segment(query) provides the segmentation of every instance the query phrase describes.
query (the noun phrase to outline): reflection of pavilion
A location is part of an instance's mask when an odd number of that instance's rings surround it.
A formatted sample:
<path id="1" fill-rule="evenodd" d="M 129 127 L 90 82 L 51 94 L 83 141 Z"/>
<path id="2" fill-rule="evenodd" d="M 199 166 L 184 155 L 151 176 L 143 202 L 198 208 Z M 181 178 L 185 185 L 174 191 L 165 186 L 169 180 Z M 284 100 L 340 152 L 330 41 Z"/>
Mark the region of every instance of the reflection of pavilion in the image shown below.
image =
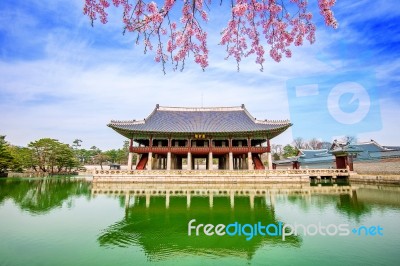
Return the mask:
<path id="1" fill-rule="evenodd" d="M 335 185 L 331 186 L 311 186 L 308 184 L 295 183 L 283 184 L 211 184 L 207 183 L 201 184 L 187 184 L 183 183 L 173 184 L 149 184 L 133 183 L 129 184 L 119 183 L 107 183 L 94 182 L 92 185 L 92 194 L 104 194 L 125 195 L 126 208 L 132 197 L 140 196 L 145 198 L 146 206 L 150 206 L 150 201 L 152 197 L 165 197 L 165 204 L 168 209 L 170 202 L 170 197 L 182 196 L 186 198 L 188 208 L 191 204 L 191 198 L 200 196 L 209 198 L 209 206 L 212 207 L 214 197 L 229 197 L 231 207 L 235 207 L 235 197 L 248 197 L 249 201 L 249 207 L 254 208 L 254 201 L 255 197 L 265 197 L 265 201 L 268 201 L 273 207 L 275 195 L 280 194 L 310 196 L 313 194 L 352 194 L 355 188 L 350 186 L 339 186 Z"/>
<path id="2" fill-rule="evenodd" d="M 284 245 L 290 247 L 299 247 L 301 243 L 301 238 L 297 236 L 291 236 L 285 242 L 278 236 L 255 236 L 251 241 L 246 241 L 244 236 L 206 236 L 202 233 L 198 236 L 188 236 L 188 222 L 196 218 L 196 224 L 228 224 L 236 222 L 243 224 L 255 224 L 260 222 L 264 225 L 280 223 L 275 215 L 274 202 L 276 194 L 311 196 L 313 194 L 349 194 L 351 190 L 350 186 L 314 187 L 297 184 L 286 185 L 278 184 L 272 184 L 263 186 L 245 185 L 218 185 L 218 187 L 208 184 L 178 184 L 173 185 L 127 184 L 93 183 L 92 195 L 107 194 L 125 196 L 125 202 L 126 214 L 124 219 L 110 226 L 102 232 L 98 240 L 101 246 L 111 246 L 128 247 L 132 245 L 139 245 L 143 248 L 150 260 L 158 260 L 172 256 L 193 255 L 236 256 L 250 258 L 254 255 L 257 249 L 266 245 Z"/>

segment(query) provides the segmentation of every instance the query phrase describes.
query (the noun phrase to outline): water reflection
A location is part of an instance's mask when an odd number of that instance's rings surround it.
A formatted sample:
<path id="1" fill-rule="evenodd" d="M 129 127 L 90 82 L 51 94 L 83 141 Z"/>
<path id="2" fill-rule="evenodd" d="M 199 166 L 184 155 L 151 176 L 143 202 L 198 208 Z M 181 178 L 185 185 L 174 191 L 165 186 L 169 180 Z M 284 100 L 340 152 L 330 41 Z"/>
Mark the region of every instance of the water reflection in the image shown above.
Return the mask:
<path id="1" fill-rule="evenodd" d="M 358 220 L 364 215 L 370 213 L 374 203 L 378 203 L 383 205 L 400 207 L 400 192 L 398 187 L 383 187 L 376 186 L 362 187 L 345 184 L 341 185 L 335 184 L 314 185 L 294 184 L 248 185 L 243 184 L 229 185 L 196 184 L 192 185 L 186 184 L 163 185 L 143 184 L 114 184 L 94 183 L 92 189 L 92 195 L 104 194 L 117 196 L 125 209 L 125 218 L 105 229 L 98 238 L 99 244 L 104 247 L 128 247 L 134 245 L 140 245 L 150 260 L 159 260 L 167 257 L 183 255 L 232 256 L 238 256 L 250 259 L 261 246 L 283 246 L 300 247 L 303 241 L 301 236 L 291 236 L 284 242 L 280 237 L 258 236 L 247 242 L 244 236 L 206 236 L 202 234 L 198 236 L 187 236 L 188 222 L 192 219 L 196 219 L 196 224 L 229 224 L 234 222 L 254 224 L 260 221 L 263 225 L 281 222 L 276 215 L 275 204 L 276 199 L 283 196 L 303 209 L 319 206 L 336 206 L 337 211 Z M 391 193 L 391 197 L 387 197 L 387 193 Z"/>
<path id="2" fill-rule="evenodd" d="M 13 201 L 23 210 L 33 214 L 45 214 L 56 208 L 60 207 L 65 203 L 71 206 L 72 204 L 72 198 L 84 195 L 89 198 L 90 196 L 90 183 L 85 181 L 62 178 L 47 178 L 43 179 L 5 179 L 0 181 L 0 205 L 6 200 L 9 199 Z"/>
<path id="3" fill-rule="evenodd" d="M 256 258 L 255 254 L 260 250 L 265 251 L 291 248 L 303 252 L 308 249 L 312 254 L 314 249 L 306 244 L 313 239 L 300 236 L 288 237 L 284 243 L 279 237 L 257 236 L 247 242 L 244 236 L 231 237 L 227 236 L 187 236 L 187 223 L 192 219 L 196 219 L 196 223 L 227 224 L 238 222 L 244 224 L 253 224 L 260 221 L 264 225 L 278 222 L 291 223 L 289 212 L 294 209 L 300 215 L 315 217 L 315 213 L 326 213 L 328 217 L 321 217 L 322 223 L 328 223 L 333 219 L 346 222 L 353 220 L 362 223 L 372 216 L 379 217 L 384 209 L 395 217 L 400 207 L 400 187 L 360 184 L 277 184 L 253 185 L 237 184 L 223 185 L 201 184 L 131 184 L 89 183 L 72 179 L 44 179 L 26 180 L 6 179 L 0 181 L 0 205 L 6 206 L 0 216 L 6 217 L 13 206 L 4 203 L 8 200 L 14 202 L 17 207 L 37 218 L 44 218 L 62 206 L 66 210 L 64 218 L 73 216 L 82 228 L 74 237 L 74 242 L 84 232 L 94 232 L 85 241 L 91 241 L 100 249 L 118 250 L 120 248 L 140 247 L 149 260 L 157 261 L 172 257 L 174 259 L 190 256 L 211 257 Z M 87 203 L 74 215 L 74 198 L 87 198 Z M 65 221 L 57 232 L 71 232 Z M 382 218 L 382 223 L 390 230 L 389 218 Z M 123 209 L 114 207 L 117 199 Z M 90 214 L 79 220 L 83 211 Z M 58 234 L 51 234 L 50 242 Z M 29 235 L 29 230 L 20 235 Z M 328 212 L 314 212 L 322 209 Z M 60 239 L 66 237 L 60 233 Z M 320 243 L 325 243 L 326 239 L 322 239 Z M 354 241 L 355 246 L 361 244 Z M 24 229 L 18 228 L 17 233 Z M 10 234 L 10 240 L 15 236 Z M 328 239 L 334 243 L 334 239 Z"/>
<path id="4" fill-rule="evenodd" d="M 188 221 L 196 218 L 196 224 L 223 224 L 227 225 L 234 222 L 244 224 L 248 223 L 253 224 L 260 222 L 264 225 L 272 223 L 278 224 L 274 209 L 270 202 L 264 197 L 254 197 L 238 196 L 234 198 L 234 207 L 232 203 L 231 198 L 227 196 L 215 196 L 211 197 L 199 196 L 192 196 L 188 202 L 188 196 L 175 196 L 167 198 L 167 196 L 155 196 L 151 197 L 141 196 L 122 196 L 129 198 L 124 219 L 110 226 L 102 232 L 98 240 L 101 246 L 111 247 L 115 246 L 122 247 L 128 247 L 132 245 L 141 245 L 151 261 L 181 254 L 227 256 L 238 256 L 250 259 L 261 245 L 287 245 L 299 247 L 301 243 L 301 237 L 289 237 L 284 243 L 279 237 L 255 236 L 251 241 L 246 241 L 244 236 L 207 236 L 203 233 L 198 236 L 188 236 Z"/>

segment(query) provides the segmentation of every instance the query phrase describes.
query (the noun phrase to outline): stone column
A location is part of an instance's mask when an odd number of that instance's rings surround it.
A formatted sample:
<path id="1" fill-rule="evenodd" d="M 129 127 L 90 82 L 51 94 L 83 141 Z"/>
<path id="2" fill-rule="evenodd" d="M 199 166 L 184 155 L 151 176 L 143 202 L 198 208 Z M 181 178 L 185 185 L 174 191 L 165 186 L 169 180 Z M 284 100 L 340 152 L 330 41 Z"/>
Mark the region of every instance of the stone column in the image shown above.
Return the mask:
<path id="1" fill-rule="evenodd" d="M 128 170 L 132 170 L 132 165 L 133 153 L 131 152 L 129 152 L 128 157 Z"/>
<path id="2" fill-rule="evenodd" d="M 171 170 L 171 154 L 170 150 L 167 154 L 167 169 L 165 170 Z"/>
<path id="3" fill-rule="evenodd" d="M 268 165 L 268 169 L 271 170 L 273 169 L 272 164 L 272 159 L 271 150 L 270 141 L 271 140 L 267 139 L 267 153 Z"/>
<path id="4" fill-rule="evenodd" d="M 152 170 L 152 166 L 153 162 L 152 152 L 149 152 L 148 155 L 147 170 Z"/>
<path id="5" fill-rule="evenodd" d="M 231 152 L 229 152 L 229 170 L 233 170 L 233 153 Z"/>
<path id="6" fill-rule="evenodd" d="M 172 145 L 171 141 L 172 142 L 171 138 L 168 138 L 168 148 L 167 159 L 167 163 L 166 170 L 171 170 L 171 143 Z"/>
<path id="7" fill-rule="evenodd" d="M 133 139 L 130 139 L 129 153 L 128 156 L 128 170 L 132 170 L 132 166 L 133 152 Z"/>
<path id="8" fill-rule="evenodd" d="M 190 152 L 188 152 L 187 155 L 187 170 L 192 170 L 192 157 Z"/>
<path id="9" fill-rule="evenodd" d="M 208 164 L 209 162 L 208 166 L 208 170 L 213 170 L 213 155 L 211 151 L 209 153 Z"/>
<path id="10" fill-rule="evenodd" d="M 267 155 L 268 161 L 268 169 L 271 170 L 273 169 L 272 160 L 272 155 L 270 151 Z"/>
<path id="11" fill-rule="evenodd" d="M 157 167 L 158 169 L 162 169 L 162 165 L 161 167 L 162 164 L 161 163 L 162 157 L 161 159 L 160 155 L 157 155 Z"/>
<path id="12" fill-rule="evenodd" d="M 248 170 L 254 170 L 254 168 L 252 158 L 252 153 L 250 152 L 248 152 L 248 159 L 247 157 L 248 161 L 247 160 L 248 164 Z"/>
<path id="13" fill-rule="evenodd" d="M 248 169 L 248 162 L 246 162 L 246 156 L 244 153 L 242 156 L 242 163 L 243 169 Z"/>

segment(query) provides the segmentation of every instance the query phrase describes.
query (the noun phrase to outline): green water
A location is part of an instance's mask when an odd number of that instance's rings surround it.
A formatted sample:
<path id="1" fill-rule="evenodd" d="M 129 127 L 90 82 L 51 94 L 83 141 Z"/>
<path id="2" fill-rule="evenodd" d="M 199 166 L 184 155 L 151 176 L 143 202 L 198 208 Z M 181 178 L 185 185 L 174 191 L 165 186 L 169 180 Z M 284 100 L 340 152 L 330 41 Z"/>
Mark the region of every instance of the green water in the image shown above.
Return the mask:
<path id="1" fill-rule="evenodd" d="M 185 190 L 180 185 L 173 189 L 160 186 L 132 185 L 128 188 L 120 184 L 110 188 L 97 188 L 89 182 L 70 179 L 20 180 L 15 179 L 1 179 L 0 187 L 0 265 L 143 265 L 147 264 L 170 265 L 360 265 L 400 265 L 400 234 L 398 230 L 400 223 L 400 186 L 350 185 L 350 192 L 337 192 L 331 184 L 321 187 L 329 189 L 324 192 L 313 190 L 306 194 L 307 186 L 287 187 L 283 186 L 252 187 L 241 190 L 240 185 L 202 188 L 196 186 Z M 196 218 L 195 224 L 247 224 L 276 225 L 313 224 L 325 226 L 331 225 L 331 235 L 291 235 L 282 240 L 282 236 L 256 235 L 249 240 L 244 236 L 215 235 L 207 236 L 202 230 L 197 237 L 194 229 L 188 237 L 188 222 Z M 382 235 L 366 235 L 365 231 L 339 236 L 333 227 L 347 223 L 349 230 L 362 226 L 383 228 Z M 146 197 L 147 192 L 159 194 Z"/>

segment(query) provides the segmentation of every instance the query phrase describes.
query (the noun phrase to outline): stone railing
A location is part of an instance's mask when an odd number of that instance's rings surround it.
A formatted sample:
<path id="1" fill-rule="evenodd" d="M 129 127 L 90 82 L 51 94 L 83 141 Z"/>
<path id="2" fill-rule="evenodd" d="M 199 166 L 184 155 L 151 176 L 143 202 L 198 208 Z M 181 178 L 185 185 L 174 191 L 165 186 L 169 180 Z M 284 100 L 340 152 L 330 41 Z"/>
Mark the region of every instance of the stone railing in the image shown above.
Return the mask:
<path id="1" fill-rule="evenodd" d="M 322 177 L 326 177 L 349 176 L 349 171 L 346 169 L 300 169 L 278 170 L 168 170 L 126 170 L 100 170 L 97 169 L 93 170 L 93 177 L 110 177 L 114 176 L 125 177 L 123 176 L 130 177 L 181 177 L 179 176 L 186 177 L 280 177 L 284 176 L 288 177 L 293 176 Z"/>

